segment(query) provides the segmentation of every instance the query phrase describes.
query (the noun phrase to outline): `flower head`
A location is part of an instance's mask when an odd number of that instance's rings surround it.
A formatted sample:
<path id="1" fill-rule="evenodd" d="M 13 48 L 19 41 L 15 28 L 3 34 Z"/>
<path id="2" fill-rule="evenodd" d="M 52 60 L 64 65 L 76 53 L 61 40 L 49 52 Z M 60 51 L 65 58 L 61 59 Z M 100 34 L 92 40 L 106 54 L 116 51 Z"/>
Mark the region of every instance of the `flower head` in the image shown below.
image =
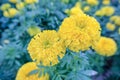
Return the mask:
<path id="1" fill-rule="evenodd" d="M 96 45 L 95 48 L 94 48 L 97 53 L 104 56 L 110 56 L 114 55 L 117 49 L 117 47 L 116 43 L 112 38 L 102 37 L 101 37 L 99 41 Z"/>
<path id="2" fill-rule="evenodd" d="M 83 11 L 78 7 L 74 7 L 70 9 L 70 15 L 72 15 L 83 14 Z"/>
<path id="3" fill-rule="evenodd" d="M 115 11 L 114 7 L 108 6 L 104 6 L 106 7 L 102 7 L 100 10 L 96 11 L 95 15 L 100 16 L 109 16 L 113 15 Z"/>
<path id="4" fill-rule="evenodd" d="M 110 21 L 114 22 L 117 26 L 120 26 L 120 16 L 116 15 L 111 17 L 110 16 Z"/>
<path id="5" fill-rule="evenodd" d="M 4 16 L 9 18 L 10 17 L 8 11 L 4 11 L 3 14 Z"/>
<path id="6" fill-rule="evenodd" d="M 105 5 L 109 5 L 110 4 L 110 0 L 103 0 L 103 2 L 101 2 Z"/>
<path id="7" fill-rule="evenodd" d="M 102 7 L 101 10 L 104 14 L 105 16 L 109 16 L 113 15 L 115 11 L 114 7 L 108 6 L 104 6 L 106 7 Z"/>
<path id="8" fill-rule="evenodd" d="M 65 42 L 66 47 L 67 47 L 71 50 L 75 52 L 79 52 L 80 50 L 83 51 L 89 49 L 90 45 L 91 47 L 90 39 L 89 35 L 88 35 L 85 33 L 81 31 L 76 31 L 70 32 L 72 31 L 68 31 L 66 32 L 61 34 L 60 32 L 62 38 L 66 41 Z"/>
<path id="9" fill-rule="evenodd" d="M 18 10 L 14 8 L 11 8 L 8 10 L 9 14 L 10 17 L 14 17 L 18 12 Z"/>
<path id="10" fill-rule="evenodd" d="M 94 18 L 84 14 L 82 15 L 74 15 L 64 19 L 64 20 L 61 26 L 60 25 L 59 33 L 62 39 L 65 40 L 66 43 L 69 48 L 74 51 L 78 52 L 80 50 L 86 50 L 92 45 L 93 45 L 99 40 L 100 36 L 100 31 L 101 29 L 99 24 Z"/>
<path id="11" fill-rule="evenodd" d="M 22 2 L 16 4 L 16 8 L 19 9 L 19 10 L 24 8 L 25 6 L 26 5 Z"/>
<path id="12" fill-rule="evenodd" d="M 77 7 L 81 8 L 82 6 L 81 2 L 77 1 L 79 2 L 76 2 L 75 7 Z"/>
<path id="13" fill-rule="evenodd" d="M 66 9 L 65 12 L 66 13 L 69 15 L 75 15 L 80 14 L 84 14 L 80 7 L 76 4 L 73 8 L 69 9 Z"/>
<path id="14" fill-rule="evenodd" d="M 28 28 L 27 32 L 28 32 L 30 36 L 33 36 L 40 32 L 41 32 L 40 28 L 36 26 L 32 26 Z"/>
<path id="15" fill-rule="evenodd" d="M 98 3 L 98 0 L 87 0 L 87 3 L 92 6 L 94 6 L 98 5 L 99 1 Z"/>
<path id="16" fill-rule="evenodd" d="M 36 63 L 34 62 L 29 62 L 25 64 L 19 69 L 19 70 L 16 77 L 16 80 L 49 80 L 49 75 L 47 74 L 43 75 L 40 77 L 38 77 L 38 74 L 28 75 L 30 72 L 36 69 L 37 69 Z"/>
<path id="17" fill-rule="evenodd" d="M 30 42 L 28 46 L 28 52 L 29 52 L 31 57 L 33 60 L 37 60 L 37 62 L 42 62 L 43 65 L 48 66 L 57 64 L 59 62 L 58 59 L 58 55 L 61 59 L 64 55 L 65 51 L 65 47 L 61 40 L 56 31 L 52 30 L 48 30 L 44 31 L 40 33 L 37 34 Z"/>
<path id="18" fill-rule="evenodd" d="M 10 8 L 12 6 L 8 3 L 4 4 L 3 4 L 0 8 L 3 12 L 4 11 Z"/>
<path id="19" fill-rule="evenodd" d="M 90 11 L 90 6 L 86 6 L 83 8 L 84 12 L 86 12 Z"/>
<path id="20" fill-rule="evenodd" d="M 103 16 L 104 14 L 104 12 L 100 10 L 97 10 L 95 13 L 96 16 Z"/>
<path id="21" fill-rule="evenodd" d="M 106 26 L 107 29 L 111 31 L 114 31 L 115 29 L 115 25 L 111 23 L 107 23 Z"/>
<path id="22" fill-rule="evenodd" d="M 115 22 L 115 20 L 120 16 L 115 15 L 110 17 L 110 21 Z"/>
<path id="23" fill-rule="evenodd" d="M 16 14 L 17 16 L 18 10 L 14 8 L 9 8 L 9 9 L 3 12 L 3 15 L 6 17 L 11 18 L 15 16 Z"/>
<path id="24" fill-rule="evenodd" d="M 116 19 L 114 23 L 118 26 L 120 26 L 120 16 L 117 18 Z"/>
<path id="25" fill-rule="evenodd" d="M 66 13 L 69 15 L 75 15 L 80 14 L 84 14 L 81 8 L 81 3 L 80 2 L 76 2 L 75 6 L 70 9 L 66 9 L 65 12 Z"/>

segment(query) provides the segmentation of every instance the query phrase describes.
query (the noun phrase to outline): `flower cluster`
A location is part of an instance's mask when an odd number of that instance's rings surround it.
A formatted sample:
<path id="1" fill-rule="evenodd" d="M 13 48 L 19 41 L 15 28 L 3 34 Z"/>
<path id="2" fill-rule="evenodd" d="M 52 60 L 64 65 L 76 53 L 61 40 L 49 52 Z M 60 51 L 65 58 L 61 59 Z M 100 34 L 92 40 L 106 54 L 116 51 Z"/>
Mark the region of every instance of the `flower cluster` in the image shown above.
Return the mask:
<path id="1" fill-rule="evenodd" d="M 114 7 L 108 6 L 104 6 L 106 7 L 102 7 L 100 10 L 96 11 L 95 15 L 98 16 L 109 16 L 113 15 L 115 11 Z"/>
<path id="2" fill-rule="evenodd" d="M 13 17 L 18 13 L 17 9 L 13 8 L 8 9 L 7 11 L 4 11 L 3 15 L 6 17 L 10 17 L 8 18 Z"/>
<path id="3" fill-rule="evenodd" d="M 117 25 L 118 26 L 120 26 L 120 16 L 114 15 L 116 16 L 112 16 L 110 19 L 110 21 Z"/>
<path id="4" fill-rule="evenodd" d="M 100 36 L 101 29 L 99 24 L 94 18 L 89 16 L 85 14 L 81 14 L 83 15 L 74 15 L 64 19 L 64 20 L 61 26 L 60 25 L 59 33 L 62 39 L 65 40 L 65 44 L 73 51 L 77 52 L 83 50 L 81 51 L 87 50 L 90 46 L 94 46 L 95 43 L 99 40 Z"/>
<path id="5" fill-rule="evenodd" d="M 116 15 L 112 16 L 111 16 L 108 23 L 106 24 L 106 28 L 110 31 L 115 31 L 117 28 L 118 30 L 118 34 L 119 32 L 120 26 L 120 16 Z M 118 28 L 119 28 L 119 29 L 118 29 Z"/>
<path id="6" fill-rule="evenodd" d="M 9 2 L 14 4 L 15 5 L 15 9 L 14 6 L 13 8 L 11 4 L 7 3 L 3 4 L 0 8 L 0 10 L 4 11 L 3 12 L 3 15 L 6 17 L 11 18 L 17 15 L 21 9 L 22 9 L 26 6 L 30 4 L 38 3 L 38 0 L 24 0 L 23 2 L 18 0 L 9 0 Z"/>
<path id="7" fill-rule="evenodd" d="M 30 42 L 27 49 L 32 59 L 36 64 L 36 65 L 51 66 L 57 65 L 59 63 L 59 59 L 61 59 L 65 56 L 66 52 L 66 49 L 68 49 L 74 52 L 84 51 L 89 49 L 89 47 L 93 46 L 98 42 L 100 38 L 101 30 L 99 23 L 96 20 L 96 19 L 90 16 L 83 13 L 79 7 L 75 7 L 70 10 L 73 13 L 77 13 L 75 14 L 71 14 L 70 12 L 70 16 L 64 19 L 61 25 L 60 26 L 58 31 L 52 30 L 46 30 L 42 31 L 33 37 Z M 22 69 L 19 70 L 22 71 Z M 18 73 L 19 75 L 19 72 Z"/>
<path id="8" fill-rule="evenodd" d="M 104 79 L 112 79 L 108 76 L 104 76 L 103 74 L 108 74 L 113 75 L 112 77 L 114 78 L 114 72 L 116 77 L 118 75 L 116 69 L 116 67 L 119 72 L 120 70 L 119 58 L 120 54 L 119 50 L 120 48 L 120 19 L 119 8 L 120 0 L 39 0 L 24 0 L 8 0 L 4 1 L 0 1 L 0 7 L 1 13 L 0 18 L 1 16 L 0 23 L 0 52 L 2 57 L 0 59 L 0 80 L 12 80 L 16 78 L 16 80 L 82 80 L 90 80 L 89 78 L 97 79 L 97 76 L 103 76 Z M 16 76 L 16 71 L 20 67 L 18 71 Z M 114 69 L 115 66 L 115 71 Z"/>

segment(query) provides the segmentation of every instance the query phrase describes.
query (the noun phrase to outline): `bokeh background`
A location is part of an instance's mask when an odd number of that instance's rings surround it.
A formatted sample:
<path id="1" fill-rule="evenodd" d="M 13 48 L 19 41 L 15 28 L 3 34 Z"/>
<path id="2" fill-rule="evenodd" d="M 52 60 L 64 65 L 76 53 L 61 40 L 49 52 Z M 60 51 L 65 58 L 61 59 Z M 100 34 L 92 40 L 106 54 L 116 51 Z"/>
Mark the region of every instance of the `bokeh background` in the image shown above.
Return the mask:
<path id="1" fill-rule="evenodd" d="M 79 5 L 83 12 L 97 19 L 98 23 L 99 22 L 102 29 L 101 35 L 107 37 L 111 38 L 116 41 L 117 46 L 117 50 L 115 54 L 111 56 L 108 57 L 97 54 L 96 53 L 95 51 L 91 50 L 87 51 L 88 54 L 90 59 L 92 69 L 96 71 L 98 73 L 91 78 L 94 80 L 120 80 L 120 0 L 41 0 L 30 2 L 30 0 L 0 0 L 0 80 L 15 80 L 16 75 L 19 68 L 24 64 L 30 61 L 32 61 L 28 53 L 27 48 L 29 42 L 33 36 L 43 30 L 57 30 L 66 16 L 67 18 L 70 14 L 69 10 L 76 5 Z"/>

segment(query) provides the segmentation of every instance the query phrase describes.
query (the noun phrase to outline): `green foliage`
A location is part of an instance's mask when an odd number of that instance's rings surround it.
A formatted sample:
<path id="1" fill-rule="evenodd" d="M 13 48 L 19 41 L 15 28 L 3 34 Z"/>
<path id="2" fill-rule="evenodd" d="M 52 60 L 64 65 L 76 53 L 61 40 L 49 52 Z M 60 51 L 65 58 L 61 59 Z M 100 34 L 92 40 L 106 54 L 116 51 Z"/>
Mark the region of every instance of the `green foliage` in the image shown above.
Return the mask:
<path id="1" fill-rule="evenodd" d="M 39 68 L 44 70 L 45 73 L 42 74 L 48 73 L 50 76 L 50 80 L 64 80 L 62 79 L 67 80 L 91 80 L 90 77 L 91 76 L 96 75 L 97 73 L 96 71 L 92 70 L 89 63 L 88 58 L 86 54 L 79 52 L 81 53 L 76 53 L 69 50 L 67 50 L 65 55 L 64 58 L 60 59 L 59 60 L 59 64 L 58 64 L 54 66 L 42 66 L 42 64 L 37 66 L 39 67 Z M 36 69 L 35 71 L 32 71 L 36 73 Z M 38 69 L 37 73 L 39 71 Z M 41 73 L 38 74 L 41 75 Z"/>
<path id="2" fill-rule="evenodd" d="M 45 30 L 58 30 L 60 25 L 63 20 L 67 15 L 64 11 L 67 9 L 69 9 L 74 6 L 77 1 L 81 1 L 84 3 L 83 4 L 82 8 L 87 5 L 85 1 L 83 0 L 40 0 L 39 3 L 38 3 L 31 5 L 26 6 L 24 9 L 19 12 L 19 14 L 12 18 L 7 18 L 3 16 L 3 12 L 1 10 L 0 13 L 0 80 L 14 80 L 16 76 L 18 69 L 24 64 L 28 62 L 32 61 L 27 51 L 27 48 L 28 44 L 32 37 L 30 37 L 29 33 L 27 33 L 28 28 L 32 26 L 39 26 L 42 31 Z M 91 16 L 95 17 L 99 22 L 102 28 L 102 36 L 105 36 L 113 38 L 117 43 L 118 49 L 115 56 L 109 57 L 105 57 L 98 55 L 95 51 L 91 50 L 90 50 L 83 52 L 76 53 L 69 50 L 67 50 L 65 55 L 63 59 L 60 59 L 58 55 L 60 63 L 54 66 L 51 67 L 39 65 L 38 66 L 41 69 L 36 70 L 31 71 L 28 75 L 32 75 L 38 73 L 38 77 L 39 77 L 43 74 L 48 73 L 51 75 L 50 80 L 91 80 L 91 76 L 92 77 L 97 74 L 98 76 L 102 74 L 107 74 L 107 77 L 106 75 L 102 76 L 105 77 L 105 80 L 119 80 L 120 78 L 120 61 L 119 63 L 120 55 L 120 36 L 117 31 L 119 31 L 117 27 L 115 31 L 110 31 L 105 28 L 106 23 L 109 22 L 109 17 L 104 16 L 102 17 L 95 16 L 94 13 L 104 5 L 100 4 L 96 7 L 91 7 L 91 11 L 85 13 Z M 120 3 L 116 0 L 111 0 L 113 1 L 110 5 L 114 7 L 116 11 L 114 15 L 120 15 Z M 8 1 L 6 0 L 0 0 L 0 5 Z M 39 72 L 41 71 L 39 70 L 44 68 L 44 72 Z M 10 41 L 7 43 L 4 41 L 6 40 Z M 16 5 L 12 4 L 10 4 L 14 7 Z M 102 0 L 100 0 L 100 3 L 102 3 Z"/>
<path id="3" fill-rule="evenodd" d="M 29 57 L 28 56 L 30 55 L 27 55 L 25 50 L 22 49 L 22 45 L 17 43 L 11 43 L 7 45 L 4 45 L 0 50 L 1 59 L 0 60 L 0 67 L 1 65 L 0 72 L 0 79 L 5 80 L 10 80 L 14 79 L 15 76 L 17 71 L 18 70 L 20 66 L 26 62 L 31 61 Z"/>

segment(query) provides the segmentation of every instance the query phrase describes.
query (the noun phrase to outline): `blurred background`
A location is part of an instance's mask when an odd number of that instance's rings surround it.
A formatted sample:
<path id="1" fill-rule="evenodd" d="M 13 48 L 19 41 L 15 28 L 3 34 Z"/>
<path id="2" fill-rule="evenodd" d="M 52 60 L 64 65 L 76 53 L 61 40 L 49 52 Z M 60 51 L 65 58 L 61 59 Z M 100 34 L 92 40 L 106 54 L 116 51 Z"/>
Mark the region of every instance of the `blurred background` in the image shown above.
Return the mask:
<path id="1" fill-rule="evenodd" d="M 104 36 L 112 38 L 116 42 L 117 46 L 117 50 L 115 54 L 111 56 L 108 57 L 97 54 L 96 55 L 94 50 L 90 50 L 87 52 L 89 56 L 91 64 L 92 69 L 98 72 L 97 73 L 97 74 L 93 76 L 92 77 L 93 80 L 120 80 L 120 0 L 0 0 L 0 80 L 15 80 L 16 75 L 19 68 L 24 64 L 30 61 L 32 61 L 27 51 L 27 48 L 28 44 L 32 37 L 41 31 L 46 30 L 58 30 L 58 29 L 62 22 L 64 18 L 69 16 L 70 14 L 70 9 L 76 5 L 77 5 L 81 8 L 83 12 L 97 19 L 98 23 L 99 22 L 102 29 L 101 35 Z"/>

